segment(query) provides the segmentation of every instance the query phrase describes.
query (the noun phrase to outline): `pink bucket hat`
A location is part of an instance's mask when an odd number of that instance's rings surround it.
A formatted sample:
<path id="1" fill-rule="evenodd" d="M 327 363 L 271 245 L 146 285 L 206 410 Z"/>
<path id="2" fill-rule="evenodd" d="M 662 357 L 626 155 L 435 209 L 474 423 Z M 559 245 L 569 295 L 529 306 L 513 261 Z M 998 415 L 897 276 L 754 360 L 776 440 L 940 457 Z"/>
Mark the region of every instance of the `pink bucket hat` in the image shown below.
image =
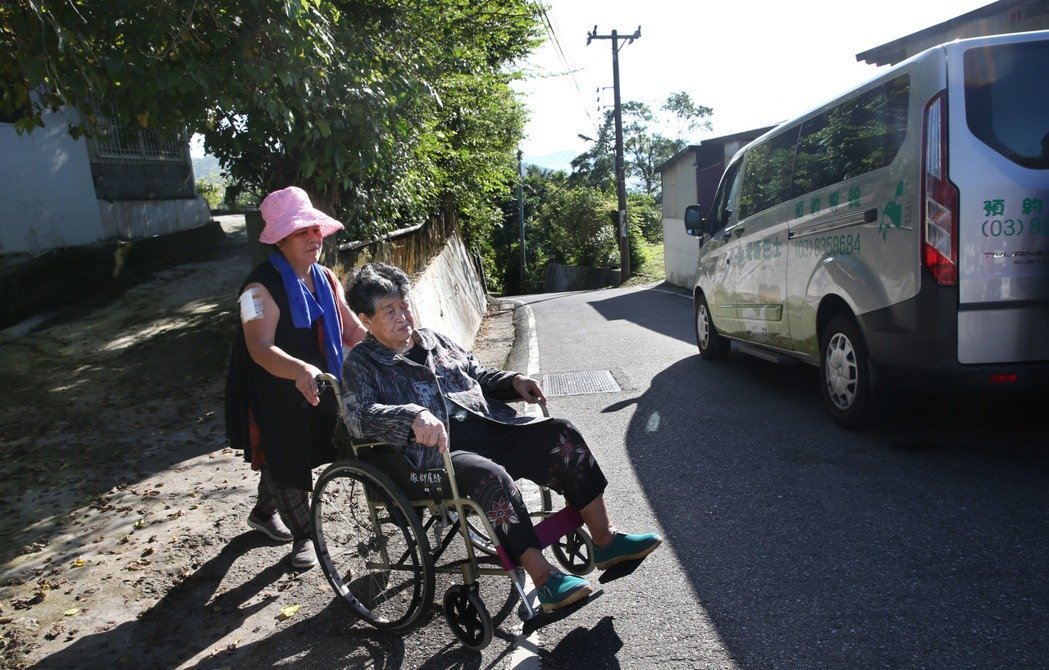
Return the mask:
<path id="1" fill-rule="evenodd" d="M 274 244 L 300 229 L 319 225 L 322 236 L 326 237 L 345 228 L 343 224 L 313 207 L 307 193 L 301 188 L 292 186 L 271 193 L 261 202 L 260 209 L 265 225 L 259 239 L 263 244 Z"/>

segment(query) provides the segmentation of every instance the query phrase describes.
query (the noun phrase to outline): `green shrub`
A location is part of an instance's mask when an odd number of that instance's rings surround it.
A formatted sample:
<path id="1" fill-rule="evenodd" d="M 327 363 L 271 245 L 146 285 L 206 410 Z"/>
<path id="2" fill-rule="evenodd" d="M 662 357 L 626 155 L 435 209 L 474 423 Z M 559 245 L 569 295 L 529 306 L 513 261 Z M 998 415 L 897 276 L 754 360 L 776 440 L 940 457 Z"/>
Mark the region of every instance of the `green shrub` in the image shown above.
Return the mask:
<path id="1" fill-rule="evenodd" d="M 225 193 L 225 188 L 222 184 L 207 180 L 201 179 L 196 182 L 196 192 L 207 201 L 210 210 L 215 210 L 219 208 L 223 200 Z"/>

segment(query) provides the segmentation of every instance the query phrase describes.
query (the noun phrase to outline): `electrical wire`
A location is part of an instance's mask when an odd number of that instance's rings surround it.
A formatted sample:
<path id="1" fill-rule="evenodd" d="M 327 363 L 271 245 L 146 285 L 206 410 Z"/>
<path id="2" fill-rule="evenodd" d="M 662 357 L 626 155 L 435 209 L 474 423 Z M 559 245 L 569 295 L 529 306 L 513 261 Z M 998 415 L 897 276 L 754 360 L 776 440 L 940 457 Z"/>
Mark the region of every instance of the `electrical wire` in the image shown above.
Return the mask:
<path id="1" fill-rule="evenodd" d="M 577 99 L 592 126 L 597 127 L 588 107 L 584 101 L 581 88 L 575 75 L 577 68 L 571 64 L 564 50 L 552 20 L 545 8 L 538 0 L 531 2 L 542 18 L 551 42 L 560 61 L 571 81 L 575 90 Z"/>

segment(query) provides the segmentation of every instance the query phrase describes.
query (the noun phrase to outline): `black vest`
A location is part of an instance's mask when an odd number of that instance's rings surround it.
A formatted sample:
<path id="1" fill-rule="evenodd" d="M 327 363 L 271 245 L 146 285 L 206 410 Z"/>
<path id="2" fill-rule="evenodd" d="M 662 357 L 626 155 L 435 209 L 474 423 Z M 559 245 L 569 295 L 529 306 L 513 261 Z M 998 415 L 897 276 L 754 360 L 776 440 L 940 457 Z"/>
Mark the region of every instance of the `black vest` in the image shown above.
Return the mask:
<path id="1" fill-rule="evenodd" d="M 259 427 L 260 445 L 274 481 L 279 485 L 304 490 L 312 489 L 311 469 L 334 460 L 332 440 L 337 417 L 337 404 L 333 392 L 324 393 L 317 408 L 310 406 L 291 380 L 277 378 L 254 362 L 247 350 L 242 323 L 238 313 L 236 333 L 232 346 L 226 385 L 226 432 L 231 448 L 244 450 L 245 460 L 252 461 L 248 426 L 250 413 Z M 292 322 L 290 306 L 280 273 L 267 261 L 256 267 L 249 275 L 240 290 L 250 283 L 258 283 L 265 287 L 276 303 L 280 313 L 273 343 L 289 355 L 309 363 L 326 372 L 331 372 L 319 343 L 319 329 L 324 319 L 318 318 L 310 328 L 296 328 Z"/>

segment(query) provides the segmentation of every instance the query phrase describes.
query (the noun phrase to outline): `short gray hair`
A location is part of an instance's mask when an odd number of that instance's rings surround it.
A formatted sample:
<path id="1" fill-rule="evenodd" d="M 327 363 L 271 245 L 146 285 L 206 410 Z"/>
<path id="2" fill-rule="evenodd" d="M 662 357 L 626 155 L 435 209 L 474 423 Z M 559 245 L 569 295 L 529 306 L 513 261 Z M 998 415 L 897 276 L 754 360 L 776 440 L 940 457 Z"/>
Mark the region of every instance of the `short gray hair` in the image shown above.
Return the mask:
<path id="1" fill-rule="evenodd" d="M 374 316 L 378 301 L 389 296 L 396 295 L 403 299 L 407 299 L 410 293 L 411 285 L 408 277 L 401 269 L 389 264 L 378 262 L 373 262 L 362 266 L 354 276 L 347 290 L 347 301 L 352 311 L 356 314 L 363 313 L 370 317 Z"/>

